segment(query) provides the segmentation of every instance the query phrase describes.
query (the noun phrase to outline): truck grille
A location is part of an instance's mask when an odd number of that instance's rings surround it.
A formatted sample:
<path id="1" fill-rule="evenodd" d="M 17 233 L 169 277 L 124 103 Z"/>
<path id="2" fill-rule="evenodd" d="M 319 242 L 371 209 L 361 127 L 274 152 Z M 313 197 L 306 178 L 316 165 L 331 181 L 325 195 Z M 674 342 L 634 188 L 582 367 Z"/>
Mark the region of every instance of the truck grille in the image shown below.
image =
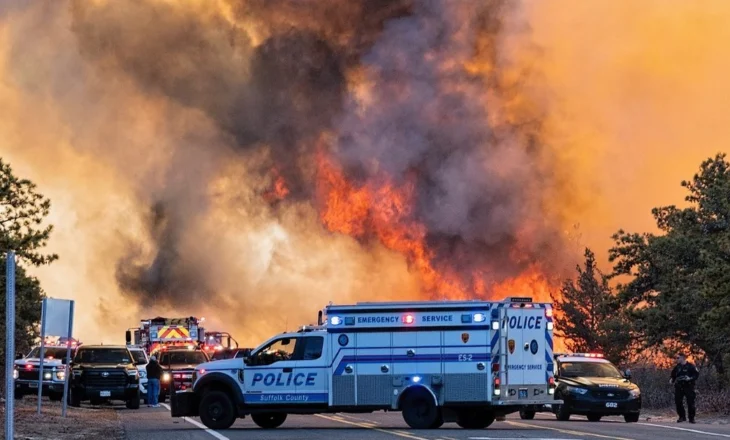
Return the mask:
<path id="1" fill-rule="evenodd" d="M 592 392 L 593 397 L 600 399 L 606 400 L 625 399 L 629 397 L 628 391 L 624 390 L 597 390 Z"/>
<path id="2" fill-rule="evenodd" d="M 89 387 L 124 387 L 127 382 L 127 373 L 123 370 L 93 370 L 89 371 L 84 371 L 82 375 L 82 380 L 85 385 Z M 109 376 L 104 376 L 105 372 Z"/>

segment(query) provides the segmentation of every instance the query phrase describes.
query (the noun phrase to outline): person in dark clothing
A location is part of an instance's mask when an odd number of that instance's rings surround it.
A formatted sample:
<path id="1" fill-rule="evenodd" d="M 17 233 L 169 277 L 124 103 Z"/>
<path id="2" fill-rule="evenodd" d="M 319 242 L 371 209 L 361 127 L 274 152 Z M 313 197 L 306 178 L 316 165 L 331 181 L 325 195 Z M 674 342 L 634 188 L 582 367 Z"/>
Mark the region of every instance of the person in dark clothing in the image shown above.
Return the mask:
<path id="1" fill-rule="evenodd" d="M 147 397 L 148 406 L 153 407 L 159 407 L 158 401 L 160 390 L 160 381 L 162 374 L 162 369 L 157 361 L 156 356 L 152 355 L 146 367 L 146 371 L 148 380 Z"/>
<path id="2" fill-rule="evenodd" d="M 674 384 L 675 390 L 675 401 L 678 417 L 677 424 L 687 420 L 683 401 L 686 396 L 688 414 L 690 423 L 695 423 L 695 383 L 699 375 L 698 371 L 692 363 L 688 362 L 684 353 L 677 355 L 677 364 L 671 372 L 670 384 Z"/>

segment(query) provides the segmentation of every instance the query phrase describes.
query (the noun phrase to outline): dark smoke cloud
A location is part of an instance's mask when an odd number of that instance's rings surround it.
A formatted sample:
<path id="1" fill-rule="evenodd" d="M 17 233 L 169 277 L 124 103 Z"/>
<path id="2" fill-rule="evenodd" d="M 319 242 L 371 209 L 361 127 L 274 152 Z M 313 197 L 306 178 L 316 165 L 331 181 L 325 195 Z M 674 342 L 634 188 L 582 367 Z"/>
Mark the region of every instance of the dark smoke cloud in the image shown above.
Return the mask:
<path id="1" fill-rule="evenodd" d="M 201 110 L 230 137 L 235 148 L 245 154 L 265 149 L 270 158 L 262 163 L 259 173 L 264 176 L 274 167 L 285 178 L 290 199 L 310 198 L 313 187 L 303 173 L 316 137 L 332 127 L 345 99 L 347 69 L 358 62 L 359 52 L 367 50 L 386 20 L 406 14 L 411 6 L 409 1 L 337 1 L 314 2 L 270 1 L 230 2 L 233 12 L 244 24 L 234 26 L 219 12 L 212 10 L 203 12 L 145 0 L 93 5 L 79 0 L 72 3 L 73 31 L 77 37 L 80 53 L 108 79 L 131 78 L 143 91 L 164 96 L 185 106 Z M 150 231 L 156 250 L 151 262 L 143 262 L 141 250 L 131 244 L 129 255 L 118 263 L 117 278 L 124 291 L 137 296 L 144 303 L 212 295 L 203 274 L 181 248 L 181 241 L 197 217 L 205 215 L 205 196 L 201 191 L 211 173 L 200 175 L 189 156 L 198 157 L 206 145 L 186 143 L 186 147 L 175 153 L 181 166 L 170 170 L 162 197 L 153 200 Z M 254 23 L 264 35 L 264 42 L 254 45 L 244 23 Z M 182 173 L 197 172 L 197 185 L 187 185 L 179 181 Z"/>

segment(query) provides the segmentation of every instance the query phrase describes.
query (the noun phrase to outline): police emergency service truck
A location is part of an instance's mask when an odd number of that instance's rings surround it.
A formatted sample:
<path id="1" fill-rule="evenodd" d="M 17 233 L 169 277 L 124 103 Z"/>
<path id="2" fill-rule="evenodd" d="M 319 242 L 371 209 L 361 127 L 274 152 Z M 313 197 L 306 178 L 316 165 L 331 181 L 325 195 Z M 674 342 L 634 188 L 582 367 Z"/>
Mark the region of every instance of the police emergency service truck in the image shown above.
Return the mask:
<path id="1" fill-rule="evenodd" d="M 487 427 L 499 416 L 517 411 L 527 406 L 562 403 L 554 399 L 552 306 L 546 303 L 535 303 L 529 298 L 509 298 L 501 302 L 467 301 L 360 303 L 353 305 L 330 305 L 319 313 L 318 325 L 274 336 L 255 349 L 245 359 L 227 359 L 200 364 L 195 368 L 192 388 L 171 394 L 172 417 L 198 416 L 211 429 L 228 429 L 237 418 L 249 415 L 260 428 L 279 427 L 289 414 L 304 414 L 344 412 L 402 411 L 404 420 L 412 428 L 438 428 L 445 422 L 455 422 L 463 428 L 480 429 Z"/>

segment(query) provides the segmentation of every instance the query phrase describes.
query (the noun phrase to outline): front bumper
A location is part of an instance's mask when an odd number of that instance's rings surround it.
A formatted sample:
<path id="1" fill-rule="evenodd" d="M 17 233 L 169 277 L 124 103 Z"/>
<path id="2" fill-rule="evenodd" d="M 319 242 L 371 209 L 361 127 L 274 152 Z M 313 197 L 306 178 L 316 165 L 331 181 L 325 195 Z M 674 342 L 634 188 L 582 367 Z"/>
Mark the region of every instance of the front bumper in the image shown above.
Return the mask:
<path id="1" fill-rule="evenodd" d="M 609 400 L 607 399 L 596 399 L 591 397 L 581 396 L 576 396 L 572 395 L 563 396 L 564 404 L 571 414 L 582 415 L 596 414 L 597 415 L 611 415 L 638 414 L 641 410 L 641 396 L 622 399 Z"/>
<path id="2" fill-rule="evenodd" d="M 38 390 L 38 380 L 15 379 L 15 393 L 24 395 L 31 394 L 36 394 Z M 64 386 L 64 382 L 52 381 L 42 381 L 42 395 L 46 396 L 51 393 L 63 393 Z"/>
<path id="3" fill-rule="evenodd" d="M 127 400 L 133 399 L 138 396 L 139 388 L 137 384 L 131 384 L 124 387 L 89 387 L 79 384 L 73 384 L 73 393 L 78 396 L 81 401 L 96 399 Z"/>

